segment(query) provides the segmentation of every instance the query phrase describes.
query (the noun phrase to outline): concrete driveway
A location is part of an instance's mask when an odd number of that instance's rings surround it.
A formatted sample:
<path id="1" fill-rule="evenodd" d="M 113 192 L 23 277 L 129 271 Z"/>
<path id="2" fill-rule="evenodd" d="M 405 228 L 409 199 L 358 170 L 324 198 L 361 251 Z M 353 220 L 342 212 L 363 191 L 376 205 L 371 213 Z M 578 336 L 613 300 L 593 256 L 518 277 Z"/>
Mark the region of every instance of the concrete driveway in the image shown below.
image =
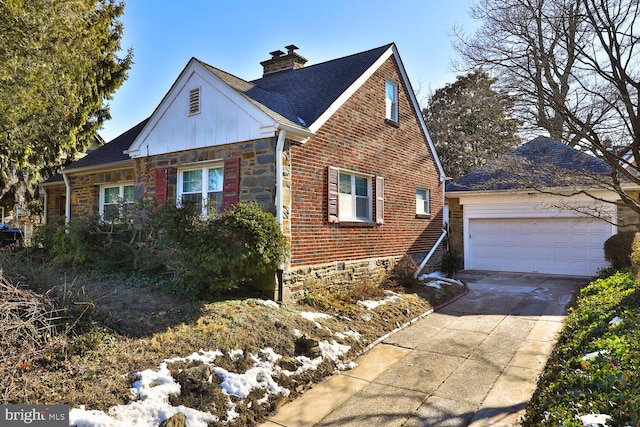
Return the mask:
<path id="1" fill-rule="evenodd" d="M 465 296 L 427 316 L 388 338 L 357 360 L 358 368 L 328 378 L 294 401 L 284 406 L 264 426 L 410 426 L 515 426 L 536 386 L 537 377 L 541 372 L 561 330 L 567 307 L 581 286 L 589 281 L 584 277 L 498 272 L 464 271 L 457 277 L 468 284 L 469 290 Z"/>

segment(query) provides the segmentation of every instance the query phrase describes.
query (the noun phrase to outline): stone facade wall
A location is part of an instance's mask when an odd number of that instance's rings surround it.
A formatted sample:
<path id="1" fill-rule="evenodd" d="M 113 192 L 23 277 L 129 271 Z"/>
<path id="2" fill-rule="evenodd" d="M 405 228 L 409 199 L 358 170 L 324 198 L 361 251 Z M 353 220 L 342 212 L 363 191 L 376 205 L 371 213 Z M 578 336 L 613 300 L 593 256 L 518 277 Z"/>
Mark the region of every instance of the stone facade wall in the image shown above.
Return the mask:
<path id="1" fill-rule="evenodd" d="M 634 211 L 625 204 L 623 202 L 619 201 L 617 205 L 618 217 L 618 232 L 629 231 L 640 231 L 640 215 Z M 639 196 L 638 192 L 630 192 L 629 195 L 637 200 Z"/>
<path id="2" fill-rule="evenodd" d="M 47 201 L 46 212 L 47 216 L 46 220 L 47 222 L 52 221 L 65 216 L 66 193 L 66 189 L 63 182 L 62 184 L 47 187 L 45 191 L 47 192 Z"/>
<path id="3" fill-rule="evenodd" d="M 275 138 L 264 139 L 184 151 L 149 157 L 135 159 L 136 191 L 136 198 L 146 198 L 155 196 L 155 176 L 154 172 L 156 168 L 168 168 L 168 200 L 175 202 L 177 193 L 178 171 L 180 167 L 202 163 L 220 161 L 231 158 L 240 158 L 240 201 L 255 201 L 267 212 L 275 213 Z"/>
<path id="4" fill-rule="evenodd" d="M 292 267 L 286 271 L 283 278 L 284 286 L 283 296 L 284 301 L 294 300 L 302 297 L 307 289 L 317 286 L 330 287 L 337 287 L 361 279 L 366 279 L 378 280 L 384 277 L 395 265 L 400 257 L 385 257 L 381 258 L 351 261 L 340 261 L 316 265 Z"/>
<path id="5" fill-rule="evenodd" d="M 464 260 L 463 212 L 463 207 L 460 203 L 458 198 L 448 198 L 449 214 L 448 236 L 449 248 L 450 250 L 455 251 L 462 261 Z"/>
<path id="6" fill-rule="evenodd" d="M 100 190 L 100 186 L 106 184 L 115 184 L 134 181 L 133 167 L 129 168 L 124 168 L 120 170 L 81 174 L 69 176 L 71 188 L 71 220 L 98 214 L 99 210 Z"/>

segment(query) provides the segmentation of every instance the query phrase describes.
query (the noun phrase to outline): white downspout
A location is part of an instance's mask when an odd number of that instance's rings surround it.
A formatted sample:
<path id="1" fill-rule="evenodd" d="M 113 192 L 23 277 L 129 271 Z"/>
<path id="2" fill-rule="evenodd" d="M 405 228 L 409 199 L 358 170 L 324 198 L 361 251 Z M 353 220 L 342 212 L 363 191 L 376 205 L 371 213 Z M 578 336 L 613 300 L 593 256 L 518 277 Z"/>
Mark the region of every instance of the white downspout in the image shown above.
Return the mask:
<path id="1" fill-rule="evenodd" d="M 48 203 L 49 197 L 48 192 L 45 188 L 40 187 L 44 193 L 43 208 L 44 224 L 48 224 L 47 216 L 48 218 Z"/>
<path id="2" fill-rule="evenodd" d="M 71 213 L 71 186 L 69 178 L 67 174 L 63 173 L 63 177 L 65 184 L 66 189 L 65 202 L 65 223 L 68 225 L 71 219 L 70 215 Z"/>
<path id="3" fill-rule="evenodd" d="M 423 259 L 421 263 L 417 269 L 414 274 L 414 277 L 417 278 L 419 274 L 424 267 L 428 262 L 435 252 L 446 236 L 447 232 L 445 228 L 444 229 L 443 227 L 441 236 L 438 239 L 424 259 Z"/>
<path id="4" fill-rule="evenodd" d="M 282 160 L 286 135 L 286 129 L 279 129 L 276 147 L 276 195 L 275 199 L 276 209 L 276 219 L 282 230 L 284 232 L 283 215 L 283 192 L 282 188 L 283 184 L 283 162 Z M 280 303 L 284 302 L 284 294 L 283 273 L 285 266 L 283 262 L 279 267 L 276 273 L 277 287 L 277 299 Z"/>
<path id="5" fill-rule="evenodd" d="M 443 206 L 442 229 L 442 233 L 436 242 L 428 253 L 422 261 L 417 269 L 414 273 L 414 277 L 417 278 L 420 273 L 425 266 L 431 258 L 439 246 L 447 235 L 447 227 L 446 229 L 447 218 L 444 217 L 444 208 Z M 445 196 L 445 183 L 448 178 L 441 174 L 440 179 L 442 183 L 442 197 L 443 203 Z"/>
<path id="6" fill-rule="evenodd" d="M 283 229 L 283 197 L 282 192 L 283 176 L 282 172 L 283 168 L 282 158 L 286 136 L 286 129 L 280 129 L 278 135 L 276 147 L 276 195 L 275 199 L 276 209 L 276 218 L 278 223 Z"/>

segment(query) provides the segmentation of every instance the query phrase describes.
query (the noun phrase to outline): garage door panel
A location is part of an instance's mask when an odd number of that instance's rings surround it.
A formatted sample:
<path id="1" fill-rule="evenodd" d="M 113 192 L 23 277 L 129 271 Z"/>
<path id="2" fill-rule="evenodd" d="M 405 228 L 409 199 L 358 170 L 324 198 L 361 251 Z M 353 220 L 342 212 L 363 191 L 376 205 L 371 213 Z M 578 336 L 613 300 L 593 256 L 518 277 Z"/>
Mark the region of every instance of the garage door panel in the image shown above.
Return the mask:
<path id="1" fill-rule="evenodd" d="M 611 236 L 611 226 L 603 222 L 574 218 L 549 218 L 537 219 L 519 218 L 517 219 L 469 219 L 469 250 L 465 255 L 467 268 L 478 269 L 582 275 L 593 275 L 599 268 L 609 265 L 604 259 L 603 245 L 605 240 Z"/>

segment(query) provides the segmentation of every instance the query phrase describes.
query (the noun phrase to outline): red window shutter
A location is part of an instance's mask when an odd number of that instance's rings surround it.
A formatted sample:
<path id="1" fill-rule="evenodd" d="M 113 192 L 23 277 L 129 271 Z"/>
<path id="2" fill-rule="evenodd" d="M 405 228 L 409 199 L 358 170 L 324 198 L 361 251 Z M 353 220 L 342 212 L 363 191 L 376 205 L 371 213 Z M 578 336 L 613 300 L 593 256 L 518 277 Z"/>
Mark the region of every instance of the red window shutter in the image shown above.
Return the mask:
<path id="1" fill-rule="evenodd" d="M 376 223 L 380 224 L 384 223 L 384 177 L 376 177 L 376 201 L 375 205 L 376 219 Z"/>
<path id="2" fill-rule="evenodd" d="M 168 193 L 168 168 L 155 168 L 155 197 L 158 202 L 163 203 L 167 201 Z"/>
<path id="3" fill-rule="evenodd" d="M 222 212 L 238 204 L 239 200 L 240 172 L 240 158 L 231 158 L 224 161 L 223 183 Z"/>
<path id="4" fill-rule="evenodd" d="M 334 167 L 328 166 L 328 192 L 327 190 L 328 197 L 328 216 L 327 218 L 329 223 L 339 223 L 339 169 Z"/>

